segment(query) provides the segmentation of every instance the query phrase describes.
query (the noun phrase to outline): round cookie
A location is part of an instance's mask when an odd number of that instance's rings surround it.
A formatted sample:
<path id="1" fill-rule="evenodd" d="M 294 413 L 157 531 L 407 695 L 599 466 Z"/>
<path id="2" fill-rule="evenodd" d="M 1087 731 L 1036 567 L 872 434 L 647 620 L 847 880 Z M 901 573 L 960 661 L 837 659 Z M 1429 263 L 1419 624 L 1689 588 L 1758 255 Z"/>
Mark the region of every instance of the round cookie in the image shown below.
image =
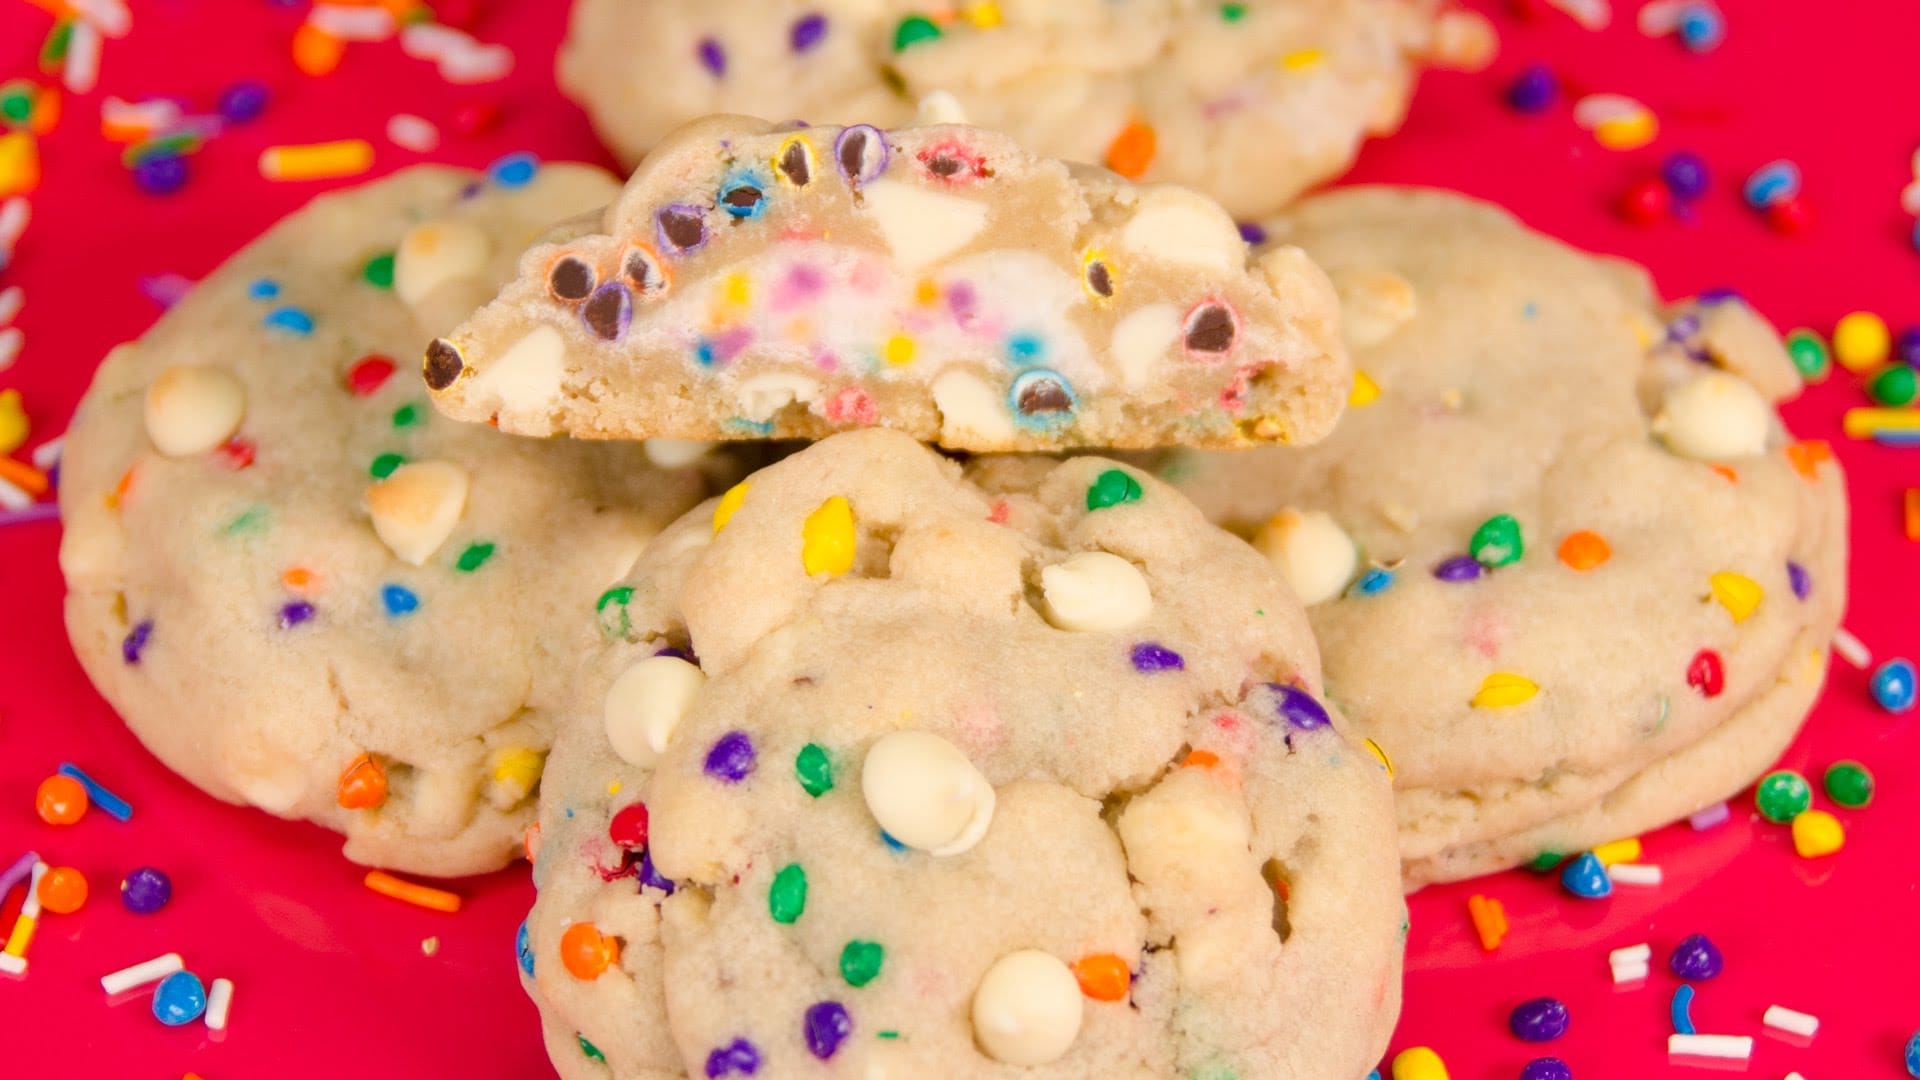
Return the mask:
<path id="1" fill-rule="evenodd" d="M 1206 192 L 1243 220 L 1273 212 L 1306 187 L 1345 171 L 1366 135 L 1391 133 L 1402 121 L 1416 65 L 1427 60 L 1477 66 L 1492 54 L 1492 33 L 1478 17 L 1440 11 L 1438 0 L 1259 0 L 1229 4 L 1188 0 L 1003 0 L 933 6 L 900 0 L 577 0 L 557 71 L 562 87 L 586 108 L 601 136 L 628 167 L 679 124 L 708 113 L 741 113 L 824 123 L 898 126 L 912 117 L 922 96 L 944 90 L 970 122 L 1004 131 L 1044 156 L 1105 165 L 1131 178 L 1177 182 Z"/>
<path id="2" fill-rule="evenodd" d="M 1215 520 L 1249 536 L 1286 574 L 1306 603 L 1324 654 L 1329 694 L 1361 733 L 1378 741 L 1396 765 L 1401 843 L 1408 886 L 1465 877 L 1647 831 L 1730 796 L 1763 772 L 1792 739 L 1823 683 L 1827 644 L 1845 606 L 1846 510 L 1842 478 L 1825 444 L 1792 440 L 1770 405 L 1796 392 L 1800 383 L 1774 332 L 1731 292 L 1660 308 L 1644 273 L 1626 263 L 1586 255 L 1529 231 L 1496 208 L 1440 192 L 1356 188 L 1307 201 L 1272 231 L 1320 260 L 1340 290 L 1357 379 L 1349 415 L 1326 443 L 1302 451 L 1177 455 L 1162 470 Z"/>
<path id="3" fill-rule="evenodd" d="M 641 447 L 524 440 L 438 417 L 409 362 L 423 343 L 509 278 L 520 250 L 551 222 L 604 204 L 619 188 L 601 170 L 553 164 L 527 178 L 504 168 L 494 178 L 429 166 L 315 200 L 228 260 L 136 342 L 116 348 L 100 367 L 67 435 L 61 482 L 68 627 L 76 652 L 95 684 L 160 760 L 212 795 L 344 832 L 349 859 L 424 873 L 458 876 L 509 862 L 528 823 L 581 615 L 659 529 L 705 495 L 699 470 L 652 468 Z"/>
<path id="4" fill-rule="evenodd" d="M 605 642 L 582 667 L 580 703 L 558 738 L 543 789 L 534 908 L 520 938 L 520 965 L 564 1077 L 801 1076 L 820 1070 L 866 1077 L 1359 1077 L 1377 1061 L 1397 1013 L 1404 924 L 1385 767 L 1320 703 L 1315 647 L 1299 608 L 1263 561 L 1155 479 L 1102 459 L 981 458 L 964 470 L 896 432 L 839 434 L 762 471 L 664 532 L 601 611 Z"/>

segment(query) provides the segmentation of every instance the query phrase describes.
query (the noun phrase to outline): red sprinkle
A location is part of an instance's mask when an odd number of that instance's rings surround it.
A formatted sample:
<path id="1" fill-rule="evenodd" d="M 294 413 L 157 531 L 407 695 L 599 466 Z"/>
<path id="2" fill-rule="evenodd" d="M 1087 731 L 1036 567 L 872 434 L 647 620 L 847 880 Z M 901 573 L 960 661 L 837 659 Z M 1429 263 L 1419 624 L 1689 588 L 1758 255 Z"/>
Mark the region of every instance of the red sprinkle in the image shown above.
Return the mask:
<path id="1" fill-rule="evenodd" d="M 462 106 L 454 115 L 451 126 L 456 133 L 465 136 L 475 136 L 485 133 L 498 125 L 502 115 L 501 107 L 495 103 L 483 101 L 476 101 Z"/>
<path id="2" fill-rule="evenodd" d="M 376 354 L 367 356 L 356 362 L 347 374 L 347 387 L 354 396 L 367 397 L 378 391 L 395 371 L 394 361 Z"/>
<path id="3" fill-rule="evenodd" d="M 224 466 L 234 471 L 244 470 L 252 465 L 255 459 L 256 447 L 252 441 L 241 437 L 236 437 L 214 451 Z"/>
<path id="4" fill-rule="evenodd" d="M 1700 692 L 1705 698 L 1716 698 L 1724 688 L 1724 667 L 1720 655 L 1712 649 L 1702 649 L 1694 656 L 1687 669 L 1686 677 L 1688 685 Z"/>
<path id="5" fill-rule="evenodd" d="M 1657 178 L 1650 178 L 1635 184 L 1623 193 L 1619 202 L 1619 212 L 1626 219 L 1637 224 L 1650 224 L 1669 218 L 1671 211 L 1671 195 L 1665 184 Z"/>
<path id="6" fill-rule="evenodd" d="M 1801 195 L 1797 194 L 1773 203 L 1766 212 L 1768 224 L 1774 231 L 1788 235 L 1797 235 L 1807 230 L 1811 224 L 1811 213 L 1808 203 Z"/>
<path id="7" fill-rule="evenodd" d="M 637 850 L 646 847 L 649 833 L 649 811 L 643 802 L 635 802 L 617 812 L 609 824 L 609 838 L 617 845 L 626 850 Z"/>

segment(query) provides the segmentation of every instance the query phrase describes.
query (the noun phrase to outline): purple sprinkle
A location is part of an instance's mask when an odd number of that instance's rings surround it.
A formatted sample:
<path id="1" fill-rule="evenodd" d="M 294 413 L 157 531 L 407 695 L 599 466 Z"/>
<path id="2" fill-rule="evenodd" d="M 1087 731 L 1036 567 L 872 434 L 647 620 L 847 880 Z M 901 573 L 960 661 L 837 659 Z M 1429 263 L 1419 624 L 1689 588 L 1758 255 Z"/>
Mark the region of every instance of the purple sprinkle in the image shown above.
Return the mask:
<path id="1" fill-rule="evenodd" d="M 698 666 L 698 659 L 690 647 L 686 648 L 675 646 L 669 646 L 660 649 L 653 655 L 673 657 Z"/>
<path id="2" fill-rule="evenodd" d="M 170 273 L 164 273 L 153 275 L 143 275 L 138 282 L 138 286 L 143 296 L 162 308 L 169 308 L 186 295 L 193 285 L 192 281 L 178 274 Z"/>
<path id="3" fill-rule="evenodd" d="M 1567 1006 L 1559 1000 L 1549 997 L 1540 997 L 1525 1001 L 1514 1007 L 1509 1016 L 1509 1027 L 1515 1037 L 1528 1042 L 1544 1042 L 1558 1039 L 1566 1033 L 1570 1018 Z"/>
<path id="4" fill-rule="evenodd" d="M 1690 815 L 1688 819 L 1689 824 L 1696 832 L 1714 828 L 1730 819 L 1731 812 L 1727 802 L 1721 802 Z"/>
<path id="5" fill-rule="evenodd" d="M 25 524 L 56 519 L 60 516 L 58 504 L 53 502 L 33 503 L 19 510 L 8 510 L 0 509 L 0 527 Z M 50 483 L 52 475 L 50 471 Z"/>
<path id="6" fill-rule="evenodd" d="M 699 43 L 698 52 L 701 63 L 716 78 L 725 76 L 727 64 L 726 54 L 717 40 L 708 36 Z"/>
<path id="7" fill-rule="evenodd" d="M 790 45 L 793 52 L 806 52 L 818 44 L 825 36 L 827 28 L 827 19 L 818 13 L 810 13 L 800 17 L 792 24 L 790 32 Z"/>
<path id="8" fill-rule="evenodd" d="M 1689 981 L 1699 981 L 1713 978 L 1720 974 L 1724 965 L 1722 955 L 1716 946 L 1703 934 L 1695 934 L 1683 939 L 1669 957 L 1669 967 L 1676 976 Z"/>
<path id="9" fill-rule="evenodd" d="M 1446 560 L 1434 568 L 1433 572 L 1435 577 L 1443 581 L 1454 582 L 1464 582 L 1476 580 L 1482 574 L 1483 569 L 1479 562 L 1469 555 L 1461 555 Z"/>
<path id="10" fill-rule="evenodd" d="M 278 624 L 281 629 L 289 629 L 309 621 L 315 613 L 314 605 L 305 601 L 293 601 L 284 605 L 279 611 Z"/>
<path id="11" fill-rule="evenodd" d="M 977 317 L 977 294 L 971 283 L 963 281 L 950 284 L 946 291 L 948 308 L 956 324 L 964 328 L 969 328 Z"/>
<path id="12" fill-rule="evenodd" d="M 1150 673 L 1171 670 L 1184 670 L 1184 660 L 1181 655 L 1159 644 L 1151 642 L 1144 642 L 1134 646 L 1131 651 L 1131 661 L 1137 672 Z"/>
<path id="13" fill-rule="evenodd" d="M 756 1074 L 761 1064 L 760 1054 L 755 1046 L 745 1038 L 736 1038 L 732 1043 L 709 1052 L 705 1066 L 705 1074 L 711 1080 L 732 1075 L 752 1076 Z"/>
<path id="14" fill-rule="evenodd" d="M 1809 574 L 1802 565 L 1794 561 L 1788 561 L 1787 570 L 1790 586 L 1797 599 L 1804 600 L 1810 595 L 1812 584 Z"/>
<path id="15" fill-rule="evenodd" d="M 1736 289 L 1726 286 L 1720 286 L 1704 290 L 1697 294 L 1696 298 L 1700 304 L 1713 305 L 1741 299 L 1741 295 Z"/>
<path id="16" fill-rule="evenodd" d="M 141 660 L 141 655 L 149 640 L 154 627 L 153 621 L 149 619 L 140 622 L 133 627 L 124 638 L 122 644 L 122 654 L 124 662 L 128 665 L 138 665 Z"/>
<path id="17" fill-rule="evenodd" d="M 1669 324 L 1667 334 L 1669 340 L 1675 342 L 1682 342 L 1692 338 L 1699 334 L 1701 329 L 1701 324 L 1698 316 L 1689 313 L 1680 316 Z"/>
<path id="18" fill-rule="evenodd" d="M 1243 240 L 1250 245 L 1258 245 L 1264 243 L 1268 237 L 1267 229 L 1255 222 L 1243 222 L 1238 224 L 1238 231 Z"/>
<path id="19" fill-rule="evenodd" d="M 844 1006 L 834 1001 L 823 1001 L 810 1006 L 805 1014 L 804 1033 L 809 1050 L 815 1057 L 824 1061 L 832 1057 L 852 1031 L 853 1025 L 850 1015 Z"/>
<path id="20" fill-rule="evenodd" d="M 1524 1066 L 1518 1080 L 1573 1080 L 1573 1074 L 1569 1066 L 1561 1059 L 1549 1057 L 1533 1059 Z"/>
<path id="21" fill-rule="evenodd" d="M 708 775 L 725 782 L 734 783 L 744 779 L 754 770 L 756 763 L 756 753 L 750 737 L 744 732 L 736 730 L 723 735 L 712 747 L 705 758 L 704 769 Z"/>
<path id="22" fill-rule="evenodd" d="M 1895 344 L 1895 353 L 1903 362 L 1920 368 L 1920 324 L 1904 328 L 1897 338 Z"/>
<path id="23" fill-rule="evenodd" d="M 1310 694 L 1295 687 L 1283 684 L 1267 684 L 1277 697 L 1276 710 L 1278 717 L 1286 721 L 1292 728 L 1302 731 L 1310 731 L 1329 726 L 1330 718 L 1324 707 Z"/>
<path id="24" fill-rule="evenodd" d="M 645 886 L 655 888 L 668 895 L 672 895 L 676 889 L 675 884 L 658 872 L 651 860 L 650 851 L 642 851 L 638 864 L 638 880 Z"/>

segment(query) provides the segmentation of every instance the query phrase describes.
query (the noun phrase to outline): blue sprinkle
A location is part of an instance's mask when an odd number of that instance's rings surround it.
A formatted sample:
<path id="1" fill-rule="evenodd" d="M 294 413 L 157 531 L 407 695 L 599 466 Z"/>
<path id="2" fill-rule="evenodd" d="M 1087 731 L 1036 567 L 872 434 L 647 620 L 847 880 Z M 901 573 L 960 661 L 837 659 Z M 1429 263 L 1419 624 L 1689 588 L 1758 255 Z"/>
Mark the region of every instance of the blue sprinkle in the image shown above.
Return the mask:
<path id="1" fill-rule="evenodd" d="M 1726 32 L 1724 18 L 1708 4 L 1695 4 L 1686 8 L 1680 15 L 1677 27 L 1677 36 L 1684 46 L 1695 53 L 1705 53 L 1713 50 L 1724 40 Z"/>
<path id="2" fill-rule="evenodd" d="M 1920 1079 L 1920 1031 L 1916 1031 L 1907 1041 L 1904 1052 L 1904 1063 L 1909 1076 Z"/>
<path id="3" fill-rule="evenodd" d="M 702 336 L 695 345 L 695 358 L 702 367 L 712 367 L 715 362 L 715 354 L 712 342 Z"/>
<path id="4" fill-rule="evenodd" d="M 495 161 L 487 169 L 488 176 L 497 186 L 510 189 L 523 187 L 532 181 L 540 167 L 538 156 L 528 152 L 520 152 L 505 156 Z"/>
<path id="5" fill-rule="evenodd" d="M 1007 350 L 1009 361 L 1021 367 L 1039 360 L 1044 352 L 1044 342 L 1036 335 L 1024 332 L 1013 335 L 1008 341 Z"/>
<path id="6" fill-rule="evenodd" d="M 314 326 L 313 318 L 302 309 L 290 306 L 282 306 L 271 309 L 263 321 L 270 328 L 283 330 L 299 336 L 306 336 L 312 333 Z"/>
<path id="7" fill-rule="evenodd" d="M 118 821 L 125 822 L 131 819 L 132 808 L 126 801 L 104 787 L 72 763 L 63 763 L 58 766 L 58 772 L 80 783 L 87 790 L 91 803 Z"/>
<path id="8" fill-rule="evenodd" d="M 1523 314 L 1526 319 L 1531 320 L 1537 318 L 1539 309 L 1537 303 L 1530 301 L 1523 307 Z"/>
<path id="9" fill-rule="evenodd" d="M 1871 693 L 1877 703 L 1890 713 L 1903 713 L 1913 709 L 1916 699 L 1916 666 L 1907 658 L 1894 658 L 1879 666 L 1871 676 Z"/>
<path id="10" fill-rule="evenodd" d="M 250 283 L 248 287 L 248 294 L 251 298 L 263 300 L 272 299 L 278 296 L 280 292 L 280 285 L 271 279 L 261 278 Z"/>
<path id="11" fill-rule="evenodd" d="M 1748 206 L 1755 210 L 1765 210 L 1777 203 L 1793 197 L 1799 193 L 1801 186 L 1801 174 L 1797 164 L 1786 160 L 1777 160 L 1762 166 L 1750 175 L 1743 186 L 1743 197 Z"/>
<path id="12" fill-rule="evenodd" d="M 1351 596 L 1370 596 L 1385 590 L 1394 580 L 1393 573 L 1385 568 L 1377 567 L 1369 567 L 1348 591 Z"/>
<path id="13" fill-rule="evenodd" d="M 1691 985 L 1683 984 L 1675 990 L 1670 1007 L 1670 1016 L 1672 1025 L 1676 1034 L 1685 1035 L 1693 1035 L 1698 1032 L 1690 1016 L 1690 1008 L 1696 992 Z"/>
<path id="14" fill-rule="evenodd" d="M 890 850 L 896 853 L 902 853 L 908 850 L 906 846 L 886 832 L 885 830 L 880 830 L 879 835 L 881 840 Z"/>
<path id="15" fill-rule="evenodd" d="M 1607 871 L 1595 855 L 1587 851 L 1566 866 L 1561 875 L 1561 883 L 1566 890 L 1576 896 L 1585 899 L 1599 899 L 1610 895 L 1613 887 Z"/>
<path id="16" fill-rule="evenodd" d="M 759 421 L 752 421 L 742 417 L 730 417 L 723 423 L 730 428 L 745 431 L 762 438 L 771 436 L 774 429 L 774 424 L 773 420 Z"/>
<path id="17" fill-rule="evenodd" d="M 416 610 L 419 604 L 417 595 L 403 586 L 395 584 L 388 584 L 382 588 L 382 601 L 389 616 L 401 616 L 409 614 Z"/>
<path id="18" fill-rule="evenodd" d="M 521 971 L 529 978 L 534 977 L 534 964 L 535 960 L 530 943 L 527 923 L 523 920 L 520 924 L 516 934 L 515 947 L 516 957 Z"/>
<path id="19" fill-rule="evenodd" d="M 180 1026 L 199 1018 L 207 1008 L 206 991 L 200 979 L 191 972 L 179 971 L 171 974 L 161 981 L 155 991 L 151 1006 L 153 1014 L 160 1022 L 168 1026 Z"/>

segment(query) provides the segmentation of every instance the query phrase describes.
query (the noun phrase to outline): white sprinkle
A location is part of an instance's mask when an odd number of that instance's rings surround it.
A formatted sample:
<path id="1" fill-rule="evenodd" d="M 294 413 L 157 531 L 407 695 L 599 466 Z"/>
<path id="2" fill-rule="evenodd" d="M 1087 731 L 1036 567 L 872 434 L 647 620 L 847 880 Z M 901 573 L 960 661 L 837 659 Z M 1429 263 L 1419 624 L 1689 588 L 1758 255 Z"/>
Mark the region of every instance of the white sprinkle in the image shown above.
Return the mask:
<path id="1" fill-rule="evenodd" d="M 1658 864 L 1618 863 L 1609 868 L 1609 875 L 1614 884 L 1634 886 L 1658 886 L 1663 882 L 1662 868 Z"/>
<path id="2" fill-rule="evenodd" d="M 0 508 L 12 511 L 23 510 L 33 505 L 35 500 L 31 494 L 4 477 L 0 477 Z"/>
<path id="3" fill-rule="evenodd" d="M 502 45 L 486 45 L 471 43 L 443 55 L 438 62 L 438 73 L 450 83 L 464 85 L 483 83 L 501 79 L 511 72 L 514 62 L 513 51 Z"/>
<path id="4" fill-rule="evenodd" d="M 1696 831 L 1703 831 L 1717 826 L 1728 820 L 1731 812 L 1727 802 L 1722 802 L 1696 812 L 1688 817 L 1689 825 Z"/>
<path id="5" fill-rule="evenodd" d="M 1562 11 L 1576 21 L 1584 29 L 1592 31 L 1602 30 L 1610 23 L 1612 12 L 1608 0 L 1547 0 L 1550 5 Z"/>
<path id="6" fill-rule="evenodd" d="M 1909 183 L 1902 189 L 1901 202 L 1902 210 L 1911 215 L 1920 216 L 1920 178 Z"/>
<path id="7" fill-rule="evenodd" d="M 416 115 L 403 113 L 391 117 L 387 124 L 386 135 L 390 141 L 404 149 L 417 153 L 428 153 L 437 148 L 440 142 L 440 132 L 430 121 Z"/>
<path id="8" fill-rule="evenodd" d="M 233 991 L 233 982 L 224 978 L 215 978 L 209 988 L 205 1018 L 206 1025 L 210 1031 L 223 1031 L 227 1027 L 228 1017 Z"/>
<path id="9" fill-rule="evenodd" d="M 31 208 L 25 197 L 15 196 L 0 204 L 0 248 L 11 248 L 23 233 L 30 219 Z"/>
<path id="10" fill-rule="evenodd" d="M 31 460 L 34 465 L 44 471 L 52 469 L 59 461 L 64 443 L 64 434 L 46 442 L 35 448 L 31 454 Z"/>
<path id="11" fill-rule="evenodd" d="M 19 327 L 9 327 L 0 331 L 0 371 L 5 371 L 15 363 L 24 346 L 24 333 Z"/>
<path id="12" fill-rule="evenodd" d="M 6 953 L 0 952 L 0 973 L 15 977 L 24 976 L 27 970 L 27 962 L 25 958 Z"/>
<path id="13" fill-rule="evenodd" d="M 380 41 L 391 37 L 396 29 L 392 13 L 381 7 L 353 7 L 324 3 L 315 5 L 309 13 L 308 22 L 317 29 L 337 38 L 349 41 Z"/>
<path id="14" fill-rule="evenodd" d="M 1835 630 L 1832 640 L 1834 652 L 1855 668 L 1866 671 L 1872 664 L 1872 653 L 1862 641 L 1843 627 Z"/>
<path id="15" fill-rule="evenodd" d="M 1692 1056 L 1744 1061 L 1751 1058 L 1753 1039 L 1749 1036 L 1709 1035 L 1686 1035 L 1674 1033 L 1668 1036 L 1669 1055 Z"/>
<path id="16" fill-rule="evenodd" d="M 23 307 L 24 301 L 24 290 L 19 286 L 15 285 L 0 291 L 0 327 L 5 327 L 9 325 Z"/>
<path id="17" fill-rule="evenodd" d="M 1647 963 L 1651 956 L 1651 949 L 1650 944 L 1643 943 L 1633 946 L 1614 949 L 1609 954 L 1610 963 L 1617 964 L 1628 961 Z"/>
<path id="18" fill-rule="evenodd" d="M 1638 28 L 1642 34 L 1651 37 L 1661 37 L 1673 32 L 1677 28 L 1682 4 L 1679 0 L 1656 0 L 1641 9 L 1637 18 Z"/>
<path id="19" fill-rule="evenodd" d="M 1783 1080 L 1806 1080 L 1806 1078 L 1800 1073 L 1796 1071 L 1788 1074 Z"/>
<path id="20" fill-rule="evenodd" d="M 37 860 L 33 865 L 23 904 L 19 914 L 21 918 L 38 918 L 43 910 L 39 894 L 39 884 L 50 868 L 45 862 Z M 7 483 L 7 486 L 16 492 L 21 490 Z M 8 509 L 18 509 L 21 507 L 9 506 Z M 32 499 L 28 497 L 29 505 Z"/>
<path id="21" fill-rule="evenodd" d="M 126 36 L 131 27 L 131 14 L 122 0 L 69 0 L 70 7 L 107 37 L 117 39 Z"/>
<path id="22" fill-rule="evenodd" d="M 1648 112 L 1647 107 L 1634 99 L 1623 95 L 1610 93 L 1596 93 L 1580 98 L 1573 107 L 1573 117 L 1577 125 L 1585 129 L 1591 129 L 1609 121 L 1632 118 Z"/>
<path id="23" fill-rule="evenodd" d="M 1643 981 L 1649 977 L 1650 971 L 1649 963 L 1644 961 L 1613 964 L 1611 973 L 1614 986 Z"/>
<path id="24" fill-rule="evenodd" d="M 475 43 L 473 38 L 458 30 L 435 23 L 423 22 L 409 25 L 400 32 L 401 49 L 407 56 L 417 59 L 437 60 L 454 49 Z"/>
<path id="25" fill-rule="evenodd" d="M 440 939 L 436 936 L 431 936 L 422 940 L 420 947 L 422 954 L 429 957 L 436 955 L 440 947 Z"/>
<path id="26" fill-rule="evenodd" d="M 103 991 L 110 996 L 157 981 L 184 969 L 182 957 L 177 953 L 169 953 L 104 976 L 100 980 Z"/>
<path id="27" fill-rule="evenodd" d="M 64 67 L 63 81 L 69 91 L 83 95 L 92 91 L 97 82 L 102 41 L 100 31 L 91 21 L 77 21 L 71 24 Z"/>
<path id="28" fill-rule="evenodd" d="M 104 125 L 139 129 L 152 132 L 170 128 L 181 119 L 182 111 L 177 103 L 166 99 L 132 102 L 116 97 L 110 97 L 102 104 L 101 114 Z"/>
<path id="29" fill-rule="evenodd" d="M 1787 1032 L 1794 1035 L 1810 1038 L 1817 1032 L 1819 1021 L 1816 1017 L 1777 1005 L 1772 1005 L 1766 1011 L 1763 1017 L 1763 1023 L 1768 1027 Z"/>

